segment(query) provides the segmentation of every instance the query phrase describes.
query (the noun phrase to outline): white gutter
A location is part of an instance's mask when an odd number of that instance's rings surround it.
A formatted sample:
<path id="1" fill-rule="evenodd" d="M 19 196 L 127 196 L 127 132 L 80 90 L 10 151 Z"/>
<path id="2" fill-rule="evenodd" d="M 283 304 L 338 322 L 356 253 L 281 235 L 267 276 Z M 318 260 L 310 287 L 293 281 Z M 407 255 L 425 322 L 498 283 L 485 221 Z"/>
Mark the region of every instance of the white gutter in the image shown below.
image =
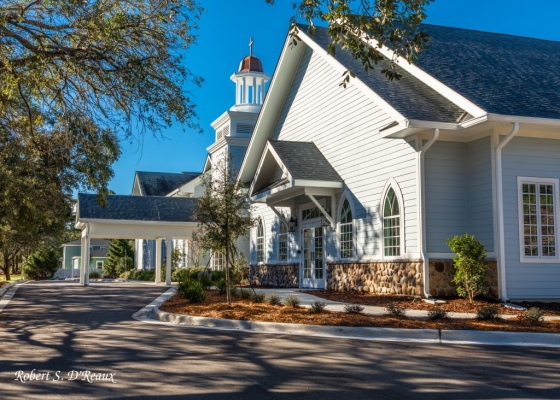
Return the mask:
<path id="1" fill-rule="evenodd" d="M 424 222 L 425 218 L 425 185 L 424 162 L 424 157 L 425 153 L 439 137 L 440 131 L 436 128 L 432 137 L 425 145 L 423 145 L 418 153 L 417 162 L 417 186 L 419 190 L 419 194 L 417 203 L 418 205 L 418 226 L 420 227 L 419 232 L 419 246 L 423 262 L 423 286 L 424 296 L 427 298 L 431 297 L 429 290 L 429 260 L 427 252 L 425 239 L 426 233 L 426 227 Z"/>
<path id="2" fill-rule="evenodd" d="M 502 301 L 508 301 L 506 283 L 505 258 L 504 220 L 503 199 L 502 159 L 502 150 L 507 144 L 517 133 L 519 129 L 519 122 L 515 122 L 512 131 L 508 134 L 504 140 L 500 142 L 496 149 L 496 181 L 498 221 L 498 231 L 499 241 L 498 258 L 497 262 L 499 277 L 499 288 Z"/>

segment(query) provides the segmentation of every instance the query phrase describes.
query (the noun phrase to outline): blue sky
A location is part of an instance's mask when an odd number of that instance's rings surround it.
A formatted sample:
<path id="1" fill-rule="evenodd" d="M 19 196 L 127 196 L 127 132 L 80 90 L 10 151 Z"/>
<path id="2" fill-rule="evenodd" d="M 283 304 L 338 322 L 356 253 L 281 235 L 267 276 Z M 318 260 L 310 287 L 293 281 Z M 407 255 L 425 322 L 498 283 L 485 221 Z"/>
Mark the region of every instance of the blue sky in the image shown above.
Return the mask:
<path id="1" fill-rule="evenodd" d="M 207 153 L 206 148 L 214 142 L 214 132 L 209 124 L 234 104 L 234 84 L 229 78 L 237 70 L 240 60 L 248 54 L 249 37 L 254 37 L 253 53 L 262 60 L 265 72 L 272 75 L 282 47 L 293 11 L 291 0 L 276 0 L 274 7 L 261 0 L 226 1 L 222 0 L 203 0 L 202 4 L 208 11 L 202 15 L 197 44 L 186 51 L 186 64 L 194 73 L 206 79 L 201 88 L 188 88 L 196 104 L 200 124 L 204 130 L 203 135 L 190 131 L 183 132 L 182 126 L 175 126 L 163 133 L 166 138 L 145 134 L 143 150 L 134 144 L 123 143 L 121 158 L 114 164 L 115 176 L 108 187 L 118 194 L 130 194 L 135 171 L 150 171 L 173 172 L 201 170 Z M 546 7 L 539 6 L 540 2 L 525 0 L 436 0 L 428 7 L 426 23 L 539 38 L 560 41 L 560 31 L 557 20 L 560 13 L 560 1 L 546 1 Z"/>

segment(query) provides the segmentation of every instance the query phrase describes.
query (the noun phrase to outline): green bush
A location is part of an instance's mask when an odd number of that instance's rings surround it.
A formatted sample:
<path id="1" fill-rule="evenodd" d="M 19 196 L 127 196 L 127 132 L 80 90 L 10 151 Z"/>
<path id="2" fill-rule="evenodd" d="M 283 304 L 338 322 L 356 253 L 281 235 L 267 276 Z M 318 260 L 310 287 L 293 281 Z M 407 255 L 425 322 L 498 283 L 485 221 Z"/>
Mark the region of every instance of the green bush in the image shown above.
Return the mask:
<path id="1" fill-rule="evenodd" d="M 235 288 L 234 290 L 233 288 L 231 294 L 243 300 L 246 300 L 251 299 L 252 294 L 250 290 L 245 289 L 241 288 Z"/>
<path id="2" fill-rule="evenodd" d="M 52 277 L 59 267 L 59 262 L 57 254 L 55 250 L 51 248 L 44 248 L 33 253 L 28 257 L 22 270 L 24 277 L 31 280 L 39 280 L 48 279 Z"/>
<path id="3" fill-rule="evenodd" d="M 406 313 L 406 309 L 398 306 L 393 302 L 390 302 L 385 309 L 386 313 L 393 316 L 398 317 L 404 317 Z"/>
<path id="4" fill-rule="evenodd" d="M 256 292 L 252 294 L 251 299 L 254 303 L 262 303 L 265 301 L 266 295 L 264 292 Z"/>
<path id="5" fill-rule="evenodd" d="M 436 308 L 428 312 L 428 318 L 433 321 L 438 320 L 443 320 L 448 318 L 448 312 L 444 310 L 439 308 Z"/>
<path id="6" fill-rule="evenodd" d="M 201 276 L 199 279 L 199 281 L 203 287 L 207 290 L 211 288 L 212 284 L 212 281 L 206 276 Z"/>
<path id="7" fill-rule="evenodd" d="M 485 306 L 480 308 L 477 312 L 477 319 L 482 320 L 493 320 L 501 318 L 499 317 L 498 306 L 494 305 L 490 306 Z"/>
<path id="8" fill-rule="evenodd" d="M 273 294 L 268 295 L 265 300 L 269 305 L 276 306 L 282 305 L 282 301 L 279 295 L 275 293 L 271 293 Z"/>
<path id="9" fill-rule="evenodd" d="M 215 281 L 215 286 L 216 286 L 219 293 L 220 294 L 224 294 L 226 293 L 226 289 L 227 287 L 225 279 L 221 279 L 216 282 Z"/>
<path id="10" fill-rule="evenodd" d="M 154 281 L 155 279 L 155 275 L 153 271 L 133 270 L 131 271 L 127 271 L 128 275 L 129 276 L 124 279 L 134 280 L 145 281 Z M 121 274 L 122 276 L 126 276 L 125 274 Z"/>
<path id="11" fill-rule="evenodd" d="M 221 280 L 221 279 L 225 280 L 225 271 L 221 271 L 219 270 L 217 271 L 212 271 L 211 276 L 211 278 L 213 282 L 217 282 Z"/>
<path id="12" fill-rule="evenodd" d="M 291 294 L 285 297 L 284 303 L 288 306 L 290 306 L 294 308 L 299 308 L 301 303 L 300 299 L 295 295 L 293 294 Z"/>
<path id="13" fill-rule="evenodd" d="M 202 267 L 195 267 L 188 269 L 189 273 L 191 279 L 196 279 L 197 281 L 199 277 L 199 273 L 202 273 L 206 271 L 206 268 Z"/>
<path id="14" fill-rule="evenodd" d="M 92 279 L 98 279 L 102 276 L 100 274 L 94 271 L 89 273 L 89 278 Z"/>
<path id="15" fill-rule="evenodd" d="M 326 303 L 321 301 L 315 301 L 311 304 L 310 311 L 316 313 L 321 313 L 325 310 L 326 306 Z"/>
<path id="16" fill-rule="evenodd" d="M 201 283 L 197 281 L 191 280 L 192 281 L 180 282 L 177 287 L 177 292 L 179 296 L 187 300 L 192 303 L 199 303 L 203 302 L 206 298 L 206 294 L 204 288 Z"/>
<path id="17" fill-rule="evenodd" d="M 122 279 L 129 279 L 130 273 L 133 271 L 125 271 L 120 274 L 119 273 L 119 278 Z"/>
<path id="18" fill-rule="evenodd" d="M 182 268 L 180 269 L 176 269 L 176 270 L 172 272 L 172 281 L 177 282 L 183 282 L 189 280 L 190 280 L 190 274 L 188 269 Z"/>
<path id="19" fill-rule="evenodd" d="M 536 325 L 541 323 L 544 312 L 540 309 L 536 307 L 532 307 L 527 310 L 521 315 L 521 319 L 532 325 Z"/>
<path id="20" fill-rule="evenodd" d="M 345 304 L 344 310 L 346 313 L 353 314 L 362 314 L 364 310 L 364 308 L 362 305 L 356 304 L 347 304 L 346 306 Z"/>
<path id="21" fill-rule="evenodd" d="M 461 236 L 456 236 L 446 241 L 451 251 L 455 253 L 454 262 L 455 275 L 453 281 L 458 285 L 457 290 L 458 295 L 468 299 L 472 303 L 473 299 L 478 295 L 487 293 L 487 289 L 485 283 L 487 263 L 486 258 L 486 251 L 483 245 L 472 235 L 465 234 Z"/>

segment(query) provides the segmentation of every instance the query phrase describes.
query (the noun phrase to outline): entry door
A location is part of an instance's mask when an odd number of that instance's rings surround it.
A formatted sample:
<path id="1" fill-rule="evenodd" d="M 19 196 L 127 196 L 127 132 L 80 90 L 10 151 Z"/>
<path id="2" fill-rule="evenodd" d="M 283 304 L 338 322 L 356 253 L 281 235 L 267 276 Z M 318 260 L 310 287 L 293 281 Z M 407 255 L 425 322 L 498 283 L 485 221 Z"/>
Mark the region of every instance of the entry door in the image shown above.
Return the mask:
<path id="1" fill-rule="evenodd" d="M 320 226 L 315 226 L 311 227 L 303 228 L 303 253 L 302 276 L 302 287 L 307 288 L 319 288 L 323 289 L 325 287 L 324 280 L 325 271 L 324 270 L 324 265 L 323 228 Z"/>

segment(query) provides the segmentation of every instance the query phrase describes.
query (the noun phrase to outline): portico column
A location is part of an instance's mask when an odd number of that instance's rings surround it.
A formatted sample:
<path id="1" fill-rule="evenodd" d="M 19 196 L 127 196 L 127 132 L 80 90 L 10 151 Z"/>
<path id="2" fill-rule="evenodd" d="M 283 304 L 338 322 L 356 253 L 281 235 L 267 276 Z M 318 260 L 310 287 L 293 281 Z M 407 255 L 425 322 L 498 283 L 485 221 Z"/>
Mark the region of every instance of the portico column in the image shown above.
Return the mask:
<path id="1" fill-rule="evenodd" d="M 173 244 L 172 241 L 172 237 L 168 236 L 167 238 L 166 236 L 166 285 L 171 285 L 171 274 L 172 254 L 172 248 Z"/>
<path id="2" fill-rule="evenodd" d="M 86 260 L 86 248 L 87 244 L 86 243 L 85 230 L 82 231 L 81 242 L 81 246 L 80 250 L 81 262 L 79 276 L 79 281 L 80 285 L 85 285 L 85 264 L 84 260 Z M 74 265 L 72 265 L 72 268 L 74 268 Z"/>
<path id="3" fill-rule="evenodd" d="M 85 226 L 87 227 L 82 231 L 81 252 L 82 257 L 81 260 L 81 277 L 80 282 L 85 286 L 89 285 L 89 272 L 90 250 L 90 241 L 89 226 Z"/>
<path id="4" fill-rule="evenodd" d="M 161 283 L 161 270 L 162 250 L 162 239 L 160 239 L 162 238 L 156 239 L 156 264 L 155 279 L 155 283 Z"/>

